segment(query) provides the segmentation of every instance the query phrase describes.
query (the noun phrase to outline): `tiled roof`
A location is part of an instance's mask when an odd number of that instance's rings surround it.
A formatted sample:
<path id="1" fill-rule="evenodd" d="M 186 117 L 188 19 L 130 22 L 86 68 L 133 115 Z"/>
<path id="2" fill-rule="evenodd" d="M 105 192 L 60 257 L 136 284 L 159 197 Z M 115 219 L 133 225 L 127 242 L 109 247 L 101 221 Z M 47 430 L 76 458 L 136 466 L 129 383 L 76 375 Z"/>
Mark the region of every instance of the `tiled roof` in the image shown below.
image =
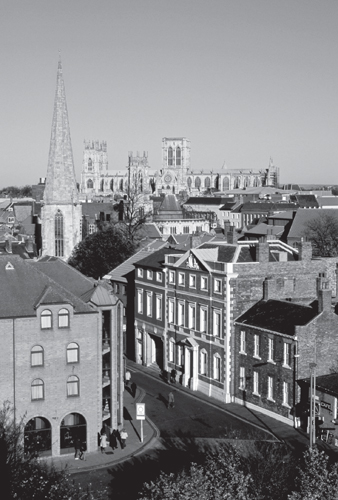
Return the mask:
<path id="1" fill-rule="evenodd" d="M 12 317 L 35 316 L 35 306 L 42 300 L 49 300 L 53 302 L 62 298 L 63 302 L 69 303 L 73 304 L 75 311 L 83 313 L 93 312 L 93 309 L 57 283 L 45 274 L 41 272 L 34 266 L 34 262 L 30 260 L 23 260 L 20 256 L 4 255 L 0 257 L 0 318 Z M 45 296 L 47 289 L 47 296 Z"/>
<path id="2" fill-rule="evenodd" d="M 165 255 L 168 254 L 182 254 L 182 251 L 177 250 L 172 248 L 166 248 L 164 247 L 156 252 L 149 254 L 148 252 L 148 256 L 144 258 L 136 263 L 139 266 L 144 267 L 148 267 L 154 269 L 162 269 L 162 265 L 165 259 Z"/>
<path id="3" fill-rule="evenodd" d="M 117 281 L 127 283 L 127 279 L 124 277 L 136 269 L 134 264 L 149 255 L 149 252 L 154 252 L 163 247 L 168 247 L 167 242 L 158 240 L 151 243 L 144 248 L 140 250 L 135 254 L 107 274 L 104 278 L 108 280 Z"/>
<path id="4" fill-rule="evenodd" d="M 162 238 L 162 235 L 157 226 L 155 223 L 145 223 L 139 231 L 138 236 L 142 238 Z"/>
<path id="5" fill-rule="evenodd" d="M 246 325 L 264 329 L 292 336 L 295 334 L 295 326 L 298 325 L 303 326 L 310 322 L 317 314 L 315 310 L 311 307 L 297 304 L 285 301 L 272 300 L 264 301 L 264 300 L 257 303 L 242 315 L 236 319 L 236 323 L 244 324 Z"/>
<path id="6" fill-rule="evenodd" d="M 262 223 L 259 223 L 250 229 L 246 231 L 245 230 L 245 234 L 252 235 L 258 235 L 260 236 L 269 234 L 276 235 L 280 235 L 284 232 L 285 228 L 284 226 L 270 225 Z"/>
<path id="7" fill-rule="evenodd" d="M 21 204 L 14 204 L 13 207 L 14 208 L 14 212 L 17 222 L 21 223 L 26 220 L 30 218 L 29 222 L 31 222 L 32 214 L 32 204 L 27 205 Z"/>
<path id="8" fill-rule="evenodd" d="M 277 212 L 288 210 L 296 209 L 299 205 L 295 203 L 282 202 L 278 203 L 263 201 L 261 202 L 245 202 L 241 208 L 241 212 L 252 212 L 256 213 L 261 212 Z"/>

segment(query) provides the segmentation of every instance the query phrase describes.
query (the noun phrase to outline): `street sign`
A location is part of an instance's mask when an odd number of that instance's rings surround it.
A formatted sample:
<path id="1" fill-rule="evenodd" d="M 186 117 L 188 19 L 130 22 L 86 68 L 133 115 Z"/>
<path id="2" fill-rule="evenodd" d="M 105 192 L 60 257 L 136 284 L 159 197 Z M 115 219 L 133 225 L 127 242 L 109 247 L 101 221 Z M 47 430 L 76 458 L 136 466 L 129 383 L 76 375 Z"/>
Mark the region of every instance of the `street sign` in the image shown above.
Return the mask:
<path id="1" fill-rule="evenodd" d="M 145 404 L 143 403 L 136 403 L 136 419 L 139 420 L 145 420 Z"/>

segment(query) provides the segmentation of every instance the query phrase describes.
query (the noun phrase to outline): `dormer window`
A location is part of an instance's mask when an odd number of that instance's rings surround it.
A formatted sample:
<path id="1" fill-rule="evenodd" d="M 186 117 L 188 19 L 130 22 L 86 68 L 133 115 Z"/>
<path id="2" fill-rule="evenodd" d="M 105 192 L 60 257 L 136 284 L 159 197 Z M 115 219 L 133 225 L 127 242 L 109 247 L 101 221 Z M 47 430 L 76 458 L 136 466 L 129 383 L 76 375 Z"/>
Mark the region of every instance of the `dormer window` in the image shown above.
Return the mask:
<path id="1" fill-rule="evenodd" d="M 51 311 L 46 309 L 42 311 L 40 316 L 41 324 L 41 329 L 51 329 L 52 327 L 52 313 Z"/>

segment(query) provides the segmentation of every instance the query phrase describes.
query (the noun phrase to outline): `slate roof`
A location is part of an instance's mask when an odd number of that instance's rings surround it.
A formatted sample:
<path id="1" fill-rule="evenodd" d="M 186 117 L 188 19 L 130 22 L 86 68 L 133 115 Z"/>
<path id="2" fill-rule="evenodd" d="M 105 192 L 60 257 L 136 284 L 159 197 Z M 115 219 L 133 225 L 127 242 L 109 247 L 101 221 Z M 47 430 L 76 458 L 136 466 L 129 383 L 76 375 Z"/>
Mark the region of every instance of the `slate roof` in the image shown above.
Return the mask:
<path id="1" fill-rule="evenodd" d="M 285 301 L 271 300 L 266 301 L 262 300 L 256 304 L 243 314 L 236 319 L 235 322 L 245 325 L 260 328 L 287 335 L 292 336 L 295 334 L 295 326 L 298 325 L 303 326 L 310 322 L 317 314 L 315 310 L 311 307 L 297 304 Z"/>
<path id="2" fill-rule="evenodd" d="M 183 204 L 186 205 L 219 205 L 227 203 L 229 199 L 225 197 L 191 197 Z"/>
<path id="3" fill-rule="evenodd" d="M 285 228 L 284 226 L 272 225 L 265 224 L 263 223 L 259 223 L 248 230 L 243 232 L 249 235 L 254 235 L 263 236 L 269 234 L 276 235 L 274 236 L 279 236 L 284 232 Z"/>
<path id="4" fill-rule="evenodd" d="M 297 203 L 282 202 L 278 203 L 263 201 L 261 202 L 245 202 L 241 208 L 241 212 L 255 212 L 253 213 L 262 212 L 277 212 L 299 208 Z"/>
<path id="5" fill-rule="evenodd" d="M 217 248 L 217 259 L 211 258 L 207 260 L 229 263 L 244 263 L 257 262 L 257 242 L 242 241 L 238 244 L 232 244 L 212 243 L 212 242 L 203 244 L 197 248 L 199 249 L 208 249 Z M 288 261 L 293 261 L 298 259 L 298 253 L 293 251 L 292 249 L 284 245 L 278 240 L 273 240 L 269 242 L 269 261 L 272 262 L 278 261 L 278 257 L 277 253 L 280 251 L 286 251 Z"/>
<path id="6" fill-rule="evenodd" d="M 317 376 L 316 377 L 316 389 L 320 390 L 321 389 L 336 396 L 338 393 L 338 373 L 334 373 L 325 375 Z M 303 379 L 298 382 L 304 382 L 310 384 L 310 379 Z"/>
<path id="7" fill-rule="evenodd" d="M 177 250 L 172 248 L 168 248 L 164 247 L 156 252 L 152 253 L 146 257 L 141 260 L 136 262 L 137 266 L 150 268 L 155 269 L 161 269 L 163 268 L 162 264 L 164 263 L 166 253 L 167 254 L 177 254 L 182 255 L 182 251 Z"/>
<path id="8" fill-rule="evenodd" d="M 175 195 L 171 194 L 170 195 L 166 194 L 159 208 L 159 211 L 180 211 L 181 213 L 181 208 L 178 201 L 177 200 Z"/>
<path id="9" fill-rule="evenodd" d="M 321 207 L 338 207 L 338 196 L 318 196 L 317 199 L 318 205 Z"/>
<path id="10" fill-rule="evenodd" d="M 290 201 L 297 203 L 301 208 L 319 208 L 319 206 L 315 195 L 311 194 L 292 194 L 294 195 L 290 195 Z"/>
<path id="11" fill-rule="evenodd" d="M 18 256 L 10 255 L 0 255 L 0 318 L 35 316 L 36 306 L 40 303 L 57 303 L 59 300 L 73 305 L 75 313 L 91 313 L 95 311 L 76 296 L 61 286 L 48 276 L 35 267 L 33 261 L 29 260 L 25 260 Z"/>
<path id="12" fill-rule="evenodd" d="M 295 217 L 292 223 L 288 234 L 288 238 L 299 238 L 303 236 L 306 230 L 306 226 L 307 222 L 321 215 L 329 215 L 334 217 L 338 219 L 338 209 L 324 209 L 312 210 L 299 208 L 296 213 Z"/>
<path id="13" fill-rule="evenodd" d="M 139 231 L 138 236 L 142 238 L 148 238 L 153 239 L 157 238 L 161 239 L 162 238 L 162 234 L 155 223 L 145 223 Z"/>
<path id="14" fill-rule="evenodd" d="M 112 203 L 101 203 L 97 202 L 87 203 L 87 202 L 81 204 L 82 208 L 82 212 L 83 216 L 87 216 L 92 219 L 96 219 L 95 218 L 96 215 L 99 219 L 100 212 L 104 212 L 105 214 L 109 213 L 113 213 L 115 211 L 113 206 Z"/>

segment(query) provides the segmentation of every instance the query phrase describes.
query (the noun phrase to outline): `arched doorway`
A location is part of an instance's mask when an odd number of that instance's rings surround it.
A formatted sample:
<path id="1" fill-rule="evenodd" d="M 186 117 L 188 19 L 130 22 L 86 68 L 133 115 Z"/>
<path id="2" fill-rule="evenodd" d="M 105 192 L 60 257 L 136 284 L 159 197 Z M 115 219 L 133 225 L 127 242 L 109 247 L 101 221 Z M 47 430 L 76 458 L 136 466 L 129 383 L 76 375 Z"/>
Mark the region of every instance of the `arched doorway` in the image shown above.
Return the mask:
<path id="1" fill-rule="evenodd" d="M 65 453 L 69 452 L 69 448 L 74 449 L 74 443 L 76 438 L 79 438 L 85 451 L 86 449 L 87 436 L 86 431 L 86 420 L 81 414 L 77 413 L 70 413 L 61 421 L 60 432 L 60 443 L 61 453 Z"/>
<path id="2" fill-rule="evenodd" d="M 149 334 L 149 340 L 150 338 L 149 347 L 150 349 L 148 353 L 148 362 L 152 363 L 156 363 L 159 367 L 161 369 L 163 369 L 163 342 L 161 338 L 156 336 L 156 335 Z"/>
<path id="3" fill-rule="evenodd" d="M 48 452 L 51 452 L 51 434 L 52 434 L 50 422 L 46 418 L 42 417 L 35 417 L 30 419 L 26 425 L 24 431 L 24 449 L 25 453 L 34 454 L 48 454 Z"/>

